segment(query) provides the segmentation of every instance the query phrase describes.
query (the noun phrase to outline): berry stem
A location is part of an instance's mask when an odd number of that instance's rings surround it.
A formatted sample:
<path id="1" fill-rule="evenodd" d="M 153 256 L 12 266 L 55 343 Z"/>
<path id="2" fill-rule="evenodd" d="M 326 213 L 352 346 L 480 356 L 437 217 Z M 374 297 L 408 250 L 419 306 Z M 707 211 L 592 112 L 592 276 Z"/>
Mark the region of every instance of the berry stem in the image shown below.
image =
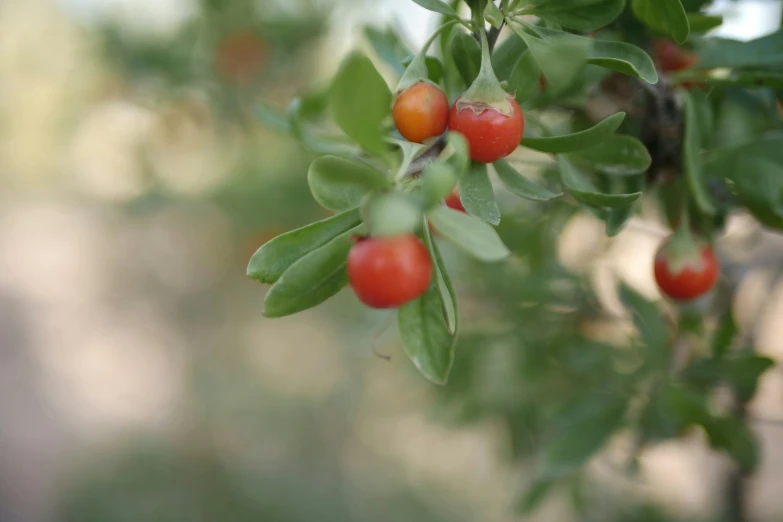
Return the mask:
<path id="1" fill-rule="evenodd" d="M 478 76 L 468 90 L 463 94 L 458 102 L 458 110 L 469 106 L 477 112 L 492 108 L 507 116 L 512 116 L 513 108 L 509 100 L 509 95 L 501 86 L 492 66 L 490 47 L 485 29 L 481 27 L 479 31 L 481 40 L 482 54 L 481 68 Z"/>
<path id="2" fill-rule="evenodd" d="M 453 20 L 443 24 L 434 32 L 411 62 L 406 69 L 395 90 L 396 95 L 420 82 L 429 82 L 428 78 L 429 74 L 426 62 L 426 56 L 429 49 L 437 37 L 445 30 L 452 27 L 460 21 Z"/>

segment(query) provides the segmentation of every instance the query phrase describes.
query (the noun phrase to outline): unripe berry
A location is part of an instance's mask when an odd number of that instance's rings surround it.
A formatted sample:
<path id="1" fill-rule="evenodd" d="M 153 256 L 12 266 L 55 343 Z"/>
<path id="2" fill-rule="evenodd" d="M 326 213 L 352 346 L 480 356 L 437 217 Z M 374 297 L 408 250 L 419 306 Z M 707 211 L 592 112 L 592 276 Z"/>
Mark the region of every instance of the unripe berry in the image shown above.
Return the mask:
<path id="1" fill-rule="evenodd" d="M 420 82 L 400 93 L 394 101 L 392 113 L 395 124 L 401 135 L 410 142 L 421 143 L 430 138 L 440 136 L 446 130 L 449 110 L 448 98 L 438 87 L 426 82 Z"/>

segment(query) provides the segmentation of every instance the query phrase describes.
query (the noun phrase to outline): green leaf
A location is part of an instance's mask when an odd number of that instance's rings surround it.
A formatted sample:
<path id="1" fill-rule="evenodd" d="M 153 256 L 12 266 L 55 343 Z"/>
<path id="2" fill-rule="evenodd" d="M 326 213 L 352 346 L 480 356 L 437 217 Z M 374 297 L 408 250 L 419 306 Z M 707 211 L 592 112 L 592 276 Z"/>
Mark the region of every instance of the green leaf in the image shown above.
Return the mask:
<path id="1" fill-rule="evenodd" d="M 466 85 L 471 85 L 477 77 L 479 73 L 481 60 L 481 49 L 479 44 L 473 36 L 461 30 L 454 30 L 449 46 L 451 55 Z"/>
<path id="2" fill-rule="evenodd" d="M 685 135 L 683 145 L 683 166 L 690 191 L 699 209 L 705 214 L 714 215 L 716 210 L 707 191 L 703 170 L 703 163 L 701 157 L 701 148 L 703 140 L 698 109 L 692 95 L 686 92 L 685 105 Z"/>
<path id="3" fill-rule="evenodd" d="M 498 79 L 508 83 L 508 91 L 514 93 L 518 103 L 522 103 L 538 93 L 539 87 L 540 70 L 532 53 L 528 50 L 527 45 L 518 34 L 512 33 L 497 47 L 492 55 L 492 63 Z"/>
<path id="4" fill-rule="evenodd" d="M 512 33 L 496 46 L 491 56 L 492 65 L 498 79 L 502 81 L 508 80 L 521 57 L 527 50 L 527 45 L 521 37 L 517 33 Z"/>
<path id="5" fill-rule="evenodd" d="M 535 8 L 535 14 L 544 19 L 564 27 L 586 32 L 590 32 L 605 26 L 615 20 L 621 13 L 625 5 L 625 0 L 550 0 Z"/>
<path id="6" fill-rule="evenodd" d="M 404 44 L 393 30 L 389 28 L 382 30 L 372 27 L 364 27 L 364 33 L 376 55 L 388 65 L 391 66 L 398 75 L 403 75 L 405 68 L 402 63 L 405 58 L 411 54 L 410 49 Z"/>
<path id="7" fill-rule="evenodd" d="M 557 481 L 538 478 L 533 481 L 517 504 L 518 511 L 523 515 L 528 515 L 534 512 L 541 504 L 551 492 Z"/>
<path id="8" fill-rule="evenodd" d="M 641 174 L 647 171 L 651 164 L 651 158 L 645 146 L 636 138 L 626 135 L 613 135 L 606 138 L 596 145 L 567 155 L 568 160 L 580 167 L 589 168 L 608 175 L 625 176 L 631 176 Z"/>
<path id="9" fill-rule="evenodd" d="M 499 28 L 501 27 L 504 19 L 504 15 L 494 2 L 488 2 L 486 7 L 484 11 L 484 19 L 488 22 L 494 27 Z"/>
<path id="10" fill-rule="evenodd" d="M 731 417 L 715 417 L 706 422 L 704 426 L 713 448 L 725 450 L 737 463 L 744 473 L 750 474 L 757 469 L 760 457 L 759 442 L 742 419 Z"/>
<path id="11" fill-rule="evenodd" d="M 683 383 L 671 382 L 663 389 L 663 394 L 667 406 L 676 416 L 679 420 L 682 426 L 697 425 L 704 425 L 708 423 L 711 417 L 708 407 L 706 394 L 702 391 Z"/>
<path id="12" fill-rule="evenodd" d="M 738 329 L 733 317 L 732 310 L 728 310 L 721 318 L 712 340 L 712 353 L 714 358 L 719 359 L 725 356 L 731 347 L 738 333 Z"/>
<path id="13" fill-rule="evenodd" d="M 335 121 L 348 136 L 368 151 L 381 154 L 386 148 L 383 138 L 382 122 L 389 116 L 392 97 L 390 89 L 369 58 L 355 51 L 344 60 L 332 86 L 332 104 Z"/>
<path id="14" fill-rule="evenodd" d="M 433 56 L 425 56 L 425 62 L 427 70 L 427 79 L 436 84 L 439 84 L 444 75 L 444 66 L 440 59 Z M 412 62 L 416 55 L 410 55 L 403 60 L 402 64 L 407 68 Z"/>
<path id="15" fill-rule="evenodd" d="M 633 318 L 634 324 L 646 346 L 649 353 L 662 354 L 666 354 L 668 349 L 669 343 L 668 329 L 663 316 L 658 306 L 646 299 L 626 285 L 622 285 L 620 290 L 623 303 L 629 308 Z"/>
<path id="16" fill-rule="evenodd" d="M 563 38 L 585 45 L 588 50 L 587 63 L 599 66 L 625 74 L 637 77 L 651 84 L 657 83 L 658 79 L 656 68 L 650 56 L 641 49 L 628 43 L 590 38 L 571 34 L 556 30 L 537 26 L 536 30 L 544 39 Z"/>
<path id="17" fill-rule="evenodd" d="M 339 235 L 360 225 L 360 218 L 358 210 L 351 210 L 276 237 L 259 248 L 250 260 L 247 270 L 248 277 L 266 284 L 274 284 L 291 265 L 307 254 L 329 242 Z"/>
<path id="18" fill-rule="evenodd" d="M 347 210 L 358 207 L 363 197 L 370 191 L 383 189 L 389 187 L 389 181 L 385 175 L 368 165 L 351 160 L 334 156 L 324 156 L 313 161 L 308 172 L 308 182 L 312 193 L 317 202 L 327 209 L 336 210 Z"/>
<path id="19" fill-rule="evenodd" d="M 775 365 L 772 359 L 752 353 L 738 353 L 731 356 L 722 361 L 723 374 L 732 386 L 739 400 L 743 402 L 747 402 L 751 400 L 756 392 L 760 376 Z"/>
<path id="20" fill-rule="evenodd" d="M 699 51 L 700 60 L 696 67 L 707 69 L 720 68 L 739 68 L 780 69 L 783 65 L 783 28 L 774 33 L 751 41 L 741 41 L 717 38 L 704 39 Z"/>
<path id="21" fill-rule="evenodd" d="M 433 274 L 436 279 L 436 283 L 440 292 L 443 305 L 443 312 L 446 319 L 449 331 L 455 340 L 459 332 L 459 317 L 457 296 L 446 267 L 439 250 L 437 246 L 434 242 L 428 226 L 423 226 L 423 231 L 424 239 L 432 259 L 435 261 Z"/>
<path id="22" fill-rule="evenodd" d="M 406 353 L 420 373 L 427 379 L 436 384 L 443 385 L 447 383 L 449 374 L 454 361 L 454 346 L 455 338 L 450 332 L 443 311 L 443 302 L 437 285 L 433 282 L 427 292 L 418 299 L 402 306 L 398 311 L 398 329 Z"/>
<path id="23" fill-rule="evenodd" d="M 714 139 L 715 129 L 715 120 L 711 104 L 706 92 L 702 90 L 691 90 L 690 95 L 696 113 L 696 117 L 698 121 L 698 128 L 700 129 L 701 147 L 705 149 L 711 148 Z"/>
<path id="24" fill-rule="evenodd" d="M 476 218 L 461 212 L 453 210 L 445 206 L 439 206 L 428 213 L 428 217 L 433 227 L 447 240 L 479 260 L 488 262 L 501 261 L 511 254 L 495 231 L 490 225 Z"/>
<path id="25" fill-rule="evenodd" d="M 689 21 L 689 25 L 692 33 L 704 33 L 720 26 L 723 24 L 723 17 L 718 15 L 709 15 L 702 13 L 688 13 L 687 16 Z"/>
<path id="26" fill-rule="evenodd" d="M 625 117 L 625 113 L 621 112 L 609 117 L 590 128 L 586 130 L 572 134 L 552 137 L 534 138 L 523 138 L 521 145 L 538 151 L 550 153 L 566 153 L 584 149 L 597 145 L 608 137 L 614 134 L 621 124 Z"/>
<path id="27" fill-rule="evenodd" d="M 507 81 L 509 91 L 515 93 L 515 99 L 520 105 L 538 93 L 540 82 L 540 70 L 532 53 L 527 50 L 520 55 Z"/>
<path id="28" fill-rule="evenodd" d="M 539 69 L 546 79 L 548 92 L 558 95 L 569 89 L 582 77 L 587 61 L 587 46 L 580 42 L 570 40 L 566 38 L 554 38 L 543 40 L 528 35 L 526 42 L 534 58 Z"/>
<path id="29" fill-rule="evenodd" d="M 315 307 L 338 293 L 349 282 L 345 268 L 348 254 L 353 245 L 352 236 L 355 232 L 351 230 L 339 236 L 328 243 L 304 256 L 288 268 L 268 292 L 265 301 L 264 317 L 275 318 L 287 316 Z"/>
<path id="30" fill-rule="evenodd" d="M 580 468 L 596 453 L 601 449 L 620 426 L 624 418 L 627 406 L 625 398 L 617 395 L 600 395 L 593 393 L 580 396 L 577 400 L 562 417 L 564 420 L 556 436 L 545 446 L 540 463 L 540 476 L 546 479 L 564 477 Z"/>
<path id="31" fill-rule="evenodd" d="M 637 18 L 651 28 L 668 33 L 679 43 L 684 43 L 688 38 L 690 31 L 689 19 L 683 6 L 680 0 L 632 0 L 632 9 Z"/>
<path id="32" fill-rule="evenodd" d="M 446 160 L 450 166 L 454 168 L 457 178 L 461 178 L 467 171 L 471 164 L 469 156 L 469 146 L 467 141 L 463 135 L 457 132 L 449 132 L 447 138 L 447 147 L 444 152 L 447 156 Z"/>
<path id="33" fill-rule="evenodd" d="M 323 110 L 319 106 L 318 100 L 312 98 L 306 99 L 295 97 L 289 103 L 287 114 L 289 132 L 307 149 L 317 154 L 337 154 L 339 155 L 359 152 L 352 146 L 342 142 L 338 142 L 325 136 L 315 136 L 305 125 L 308 118 L 317 118 L 318 114 L 313 114 L 313 111 Z"/>
<path id="34" fill-rule="evenodd" d="M 493 188 L 487 172 L 487 164 L 473 162 L 467 174 L 462 177 L 459 185 L 460 199 L 466 211 L 470 214 L 496 226 L 500 223 L 501 215 L 495 199 Z"/>
<path id="35" fill-rule="evenodd" d="M 658 83 L 658 75 L 651 58 L 642 49 L 627 43 L 602 40 L 595 39 L 588 59 L 588 63 L 628 75 L 637 77 L 650 84 Z"/>
<path id="36" fill-rule="evenodd" d="M 705 171 L 717 176 L 724 177 L 730 181 L 732 189 L 741 201 L 761 223 L 774 228 L 783 229 L 783 135 L 777 134 L 749 142 L 739 147 L 723 150 L 714 155 L 705 167 Z"/>
<path id="37" fill-rule="evenodd" d="M 616 237 L 625 227 L 625 226 L 636 211 L 636 205 L 629 205 L 624 207 L 614 208 L 608 210 L 605 218 L 606 228 L 606 235 L 609 237 Z"/>
<path id="38" fill-rule="evenodd" d="M 255 114 L 260 121 L 271 130 L 282 133 L 289 133 L 291 130 L 287 116 L 264 101 L 259 101 L 255 107 Z"/>
<path id="39" fill-rule="evenodd" d="M 783 135 L 773 135 L 766 138 L 753 141 L 742 146 L 722 151 L 714 156 L 705 167 L 708 172 L 729 179 L 736 194 L 759 221 L 768 226 L 783 230 Z"/>
<path id="40" fill-rule="evenodd" d="M 518 196 L 534 201 L 545 202 L 562 196 L 563 192 L 557 193 L 553 192 L 529 180 L 519 173 L 505 160 L 499 160 L 493 164 L 500 180 L 509 191 Z"/>
<path id="41" fill-rule="evenodd" d="M 641 192 L 626 194 L 607 194 L 599 192 L 590 179 L 581 172 L 569 161 L 563 156 L 558 157 L 558 163 L 560 167 L 562 182 L 572 196 L 577 200 L 591 207 L 600 208 L 610 208 L 621 207 L 629 205 L 635 201 L 641 196 Z"/>
<path id="42" fill-rule="evenodd" d="M 447 4 L 441 0 L 412 0 L 417 4 L 426 9 L 430 11 L 436 12 L 452 18 L 460 18 L 456 11 Z"/>

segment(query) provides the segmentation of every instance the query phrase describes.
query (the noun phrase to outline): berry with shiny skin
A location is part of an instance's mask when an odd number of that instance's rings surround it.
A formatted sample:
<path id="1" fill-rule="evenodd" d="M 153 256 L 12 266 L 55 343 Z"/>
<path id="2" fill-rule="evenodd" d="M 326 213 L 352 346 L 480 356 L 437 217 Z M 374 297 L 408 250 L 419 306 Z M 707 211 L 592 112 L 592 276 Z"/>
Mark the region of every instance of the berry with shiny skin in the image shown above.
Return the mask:
<path id="1" fill-rule="evenodd" d="M 661 70 L 666 73 L 682 71 L 695 65 L 698 61 L 698 55 L 683 49 L 673 42 L 665 39 L 659 39 L 654 44 L 654 56 L 657 63 Z"/>
<path id="2" fill-rule="evenodd" d="M 512 153 L 519 145 L 524 133 L 524 118 L 520 106 L 513 98 L 508 98 L 513 113 L 509 116 L 495 109 L 467 104 L 461 105 L 459 99 L 451 109 L 448 126 L 450 131 L 459 132 L 466 138 L 469 146 L 470 156 L 472 160 L 483 163 L 492 163 Z"/>
<path id="3" fill-rule="evenodd" d="M 399 94 L 394 102 L 392 111 L 393 119 L 398 130 L 403 137 L 409 141 L 417 143 L 421 143 L 430 138 L 439 136 L 445 132 L 447 126 L 449 109 L 448 99 L 442 90 L 428 82 L 419 82 Z"/>
<path id="4" fill-rule="evenodd" d="M 367 237 L 359 239 L 349 253 L 347 261 L 347 272 L 350 285 L 360 300 L 369 307 L 378 309 L 395 308 L 418 298 L 428 290 L 432 276 L 432 262 L 426 247 L 415 235 L 407 234 L 390 237 Z"/>
<path id="5" fill-rule="evenodd" d="M 456 187 L 445 199 L 446 206 L 452 209 L 465 213 L 467 212 L 463 205 L 461 201 L 459 191 Z"/>
<path id="6" fill-rule="evenodd" d="M 713 249 L 709 244 L 698 242 L 694 244 L 686 245 L 681 242 L 667 240 L 661 247 L 656 255 L 654 263 L 654 273 L 657 284 L 662 293 L 677 301 L 692 301 L 708 293 L 715 285 L 719 276 L 719 264 Z"/>

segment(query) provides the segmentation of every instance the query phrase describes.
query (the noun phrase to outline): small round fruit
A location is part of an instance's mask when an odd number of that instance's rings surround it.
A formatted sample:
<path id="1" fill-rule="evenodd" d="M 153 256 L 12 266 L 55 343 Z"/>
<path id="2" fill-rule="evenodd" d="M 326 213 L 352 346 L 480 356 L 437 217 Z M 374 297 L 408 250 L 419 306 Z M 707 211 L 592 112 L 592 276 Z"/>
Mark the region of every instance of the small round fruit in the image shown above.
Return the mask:
<path id="1" fill-rule="evenodd" d="M 421 143 L 430 138 L 440 136 L 446 130 L 448 119 L 449 106 L 447 97 L 439 88 L 426 82 L 419 82 L 398 95 L 394 102 L 392 113 L 395 124 L 401 135 L 410 142 Z"/>
<path id="2" fill-rule="evenodd" d="M 215 56 L 215 68 L 224 81 L 236 87 L 245 87 L 251 84 L 258 76 L 263 68 L 266 52 L 264 42 L 256 35 L 250 32 L 231 34 L 219 43 Z"/>
<path id="3" fill-rule="evenodd" d="M 689 301 L 697 299 L 711 290 L 717 281 L 719 274 L 719 265 L 713 249 L 709 244 L 695 244 L 685 252 L 673 252 L 672 243 L 667 240 L 656 255 L 654 265 L 654 274 L 658 286 L 665 295 L 677 301 Z"/>
<path id="4" fill-rule="evenodd" d="M 478 108 L 468 105 L 460 107 L 459 99 L 451 109 L 448 126 L 450 131 L 459 132 L 466 138 L 469 146 L 470 156 L 472 160 L 483 163 L 492 163 L 510 154 L 518 147 L 523 136 L 524 128 L 524 118 L 520 107 L 514 99 L 510 97 L 509 101 L 513 110 L 512 116 L 508 116 L 493 108 Z"/>
<path id="5" fill-rule="evenodd" d="M 430 284 L 432 275 L 432 263 L 427 249 L 416 236 L 409 234 L 389 237 L 366 237 L 358 240 L 349 253 L 347 261 L 347 271 L 350 284 L 359 299 L 368 306 L 376 309 L 394 308 L 416 299 L 426 292 Z"/>
<path id="6" fill-rule="evenodd" d="M 445 199 L 446 206 L 452 209 L 465 213 L 467 212 L 463 205 L 461 201 L 459 191 L 456 187 Z"/>
<path id="7" fill-rule="evenodd" d="M 659 39 L 654 44 L 654 55 L 660 69 L 664 72 L 675 72 L 690 68 L 698 62 L 698 56 L 695 54 L 683 49 L 673 42 L 665 39 Z"/>

